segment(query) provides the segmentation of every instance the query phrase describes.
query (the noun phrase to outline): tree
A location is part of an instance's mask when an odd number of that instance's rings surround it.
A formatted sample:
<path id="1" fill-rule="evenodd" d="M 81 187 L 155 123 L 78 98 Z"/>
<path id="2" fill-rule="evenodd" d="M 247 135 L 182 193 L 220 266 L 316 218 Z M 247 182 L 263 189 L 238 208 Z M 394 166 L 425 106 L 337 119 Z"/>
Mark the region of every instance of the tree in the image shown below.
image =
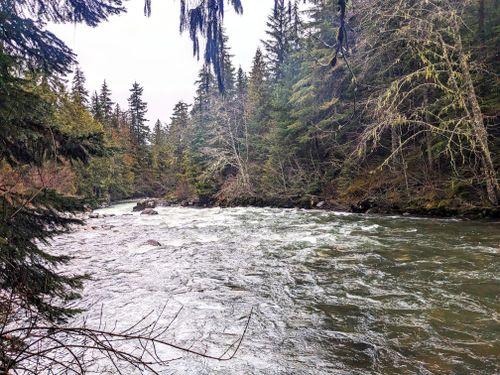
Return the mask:
<path id="1" fill-rule="evenodd" d="M 83 0 L 76 3 L 67 3 L 64 7 L 54 0 L 29 0 L 25 1 L 0 1 L 0 19 L 2 26 L 0 34 L 0 42 L 5 54 L 21 61 L 29 68 L 51 74 L 62 74 L 69 73 L 71 65 L 75 62 L 75 55 L 63 42 L 50 32 L 44 29 L 45 22 L 51 22 L 62 23 L 66 22 L 77 23 L 84 23 L 93 27 L 106 20 L 112 15 L 121 13 L 125 10 L 121 5 L 121 0 L 104 1 L 100 0 Z"/>
<path id="2" fill-rule="evenodd" d="M 95 91 L 91 98 L 90 109 L 90 111 L 95 119 L 100 122 L 103 122 L 104 117 L 100 99 L 98 94 L 97 93 Z"/>
<path id="3" fill-rule="evenodd" d="M 169 126 L 167 132 L 167 141 L 172 151 L 171 157 L 173 157 L 177 166 L 181 167 L 184 154 L 188 144 L 190 125 L 189 118 L 188 105 L 184 102 L 180 101 L 175 105 Z"/>
<path id="4" fill-rule="evenodd" d="M 128 99 L 129 107 L 130 120 L 130 124 L 131 132 L 133 136 L 135 144 L 139 147 L 143 147 L 146 146 L 149 132 L 149 128 L 146 124 L 147 121 L 145 117 L 147 112 L 147 103 L 142 100 L 143 88 L 135 81 L 130 90 L 131 95 Z"/>
<path id="5" fill-rule="evenodd" d="M 223 61 L 224 40 L 223 37 L 223 21 L 225 8 L 223 0 L 205 0 L 193 4 L 185 0 L 180 0 L 180 26 L 181 32 L 188 31 L 193 45 L 193 55 L 199 58 L 200 50 L 200 36 L 206 41 L 204 53 L 205 64 L 213 67 L 217 79 L 219 90 L 224 92 Z M 336 45 L 332 47 L 331 65 L 335 67 L 339 54 L 343 48 L 348 48 L 346 37 L 347 33 L 345 25 L 345 17 L 348 0 L 336 0 L 340 22 L 338 27 Z M 244 13 L 241 0 L 227 0 L 238 14 Z M 148 16 L 151 12 L 151 0 L 145 0 L 145 12 Z M 274 4 L 276 11 L 282 4 L 283 0 L 275 0 Z M 322 3 L 315 0 L 306 0 L 315 5 L 319 5 Z"/>
<path id="6" fill-rule="evenodd" d="M 202 1 L 194 6 L 185 0 L 181 0 L 180 14 L 181 20 L 180 27 L 181 31 L 189 30 L 189 34 L 193 44 L 193 54 L 199 58 L 200 50 L 200 45 L 199 36 L 201 35 L 206 41 L 204 57 L 206 66 L 213 66 L 217 79 L 219 89 L 223 92 L 225 86 L 223 73 L 224 67 L 224 56 L 225 42 L 223 34 L 224 0 L 210 0 Z M 231 0 L 229 1 L 237 13 L 242 13 L 243 9 L 240 0 Z M 150 0 L 146 0 L 146 4 L 150 3 Z"/>
<path id="7" fill-rule="evenodd" d="M 403 156 L 406 148 L 426 137 L 427 142 L 431 133 L 434 143 L 439 142 L 442 153 L 448 156 L 451 170 L 458 175 L 472 173 L 482 176 L 478 179 L 484 183 L 488 201 L 494 205 L 498 204 L 500 189 L 490 148 L 482 110 L 471 71 L 472 65 L 462 36 L 464 20 L 460 15 L 465 14 L 464 5 L 449 0 L 438 3 L 428 3 L 422 0 L 409 3 L 397 8 L 390 1 L 375 4 L 381 11 L 375 16 L 363 20 L 362 27 L 368 28 L 365 34 L 366 52 L 376 54 L 379 58 L 365 61 L 363 75 L 381 81 L 372 89 L 368 116 L 375 120 L 366 129 L 362 136 L 362 147 L 371 142 L 378 146 L 386 130 L 399 129 L 398 141 L 384 161 L 384 165 L 397 156 Z M 397 27 L 376 32 L 372 29 L 389 22 Z M 381 68 L 380 62 L 388 58 L 387 67 Z M 481 166 L 480 170 L 473 168 L 476 164 Z"/>
<path id="8" fill-rule="evenodd" d="M 72 98 L 75 102 L 85 107 L 88 103 L 88 92 L 85 87 L 85 82 L 86 82 L 84 74 L 77 65 L 73 78 L 72 83 L 72 93 L 71 91 Z"/>
<path id="9" fill-rule="evenodd" d="M 291 15 L 292 9 L 287 7 L 284 0 L 277 0 L 275 7 L 272 12 L 268 17 L 266 34 L 268 35 L 268 39 L 263 41 L 266 53 L 266 58 L 268 62 L 268 68 L 272 78 L 277 80 L 281 79 L 283 75 L 282 70 L 284 66 L 284 63 L 290 50 L 290 44 L 292 36 L 292 22 Z"/>
<path id="10" fill-rule="evenodd" d="M 262 161 L 266 153 L 264 146 L 265 144 L 263 138 L 268 129 L 269 111 L 269 88 L 267 80 L 267 69 L 262 52 L 259 47 L 255 54 L 252 67 L 248 81 L 248 90 L 247 107 L 245 112 L 248 131 L 250 135 L 249 144 L 250 159 L 254 161 Z"/>
<path id="11" fill-rule="evenodd" d="M 8 311 L 31 311 L 35 317 L 54 321 L 76 312 L 55 301 L 62 301 L 75 295 L 73 288 L 81 286 L 82 277 L 62 275 L 53 269 L 58 265 L 67 262 L 69 257 L 61 256 L 54 256 L 39 247 L 40 243 L 45 244 L 54 236 L 69 230 L 70 225 L 81 221 L 63 216 L 59 212 L 74 212 L 84 209 L 79 199 L 65 196 L 34 180 L 25 189 L 18 185 L 21 180 L 30 178 L 32 172 L 41 169 L 47 162 L 60 163 L 70 159 L 88 162 L 90 155 L 102 153 L 102 133 L 92 132 L 85 134 L 76 134 L 70 129 L 64 129 L 63 118 L 56 113 L 56 98 L 53 92 L 48 91 L 48 85 L 40 85 L 34 80 L 12 75 L 14 59 L 1 53 L 0 58 L 0 69 L 2 73 L 0 81 L 0 118 L 3 125 L 0 129 L 2 142 L 0 148 L 2 165 L 9 170 L 12 180 L 4 180 L 0 192 L 0 204 L 2 211 L 0 218 L 1 247 L 0 266 L 0 288 L 2 292 L 0 307 L 4 319 L 10 319 Z M 13 306 L 5 305 L 7 296 L 12 296 L 15 302 Z M 79 112 L 81 107 L 74 109 Z"/>
<path id="12" fill-rule="evenodd" d="M 103 154 L 103 134 L 97 130 L 84 134 L 76 132 L 77 124 L 68 129 L 63 121 L 66 114 L 85 115 L 84 109 L 78 104 L 71 103 L 66 96 L 50 88 L 61 86 L 56 76 L 69 72 L 75 58 L 71 50 L 52 34 L 44 29 L 45 22 L 84 22 L 93 26 L 122 10 L 119 1 L 112 0 L 106 3 L 95 0 L 83 0 L 76 4 L 68 3 L 62 8 L 59 2 L 49 0 L 35 1 L 0 1 L 0 123 L 0 154 L 2 170 L 2 183 L 0 187 L 0 255 L 0 311 L 3 327 L 11 326 L 18 327 L 16 317 L 23 316 L 23 322 L 57 322 L 77 312 L 64 303 L 75 297 L 83 279 L 83 275 L 69 275 L 58 272 L 57 267 L 70 259 L 66 256 L 56 256 L 40 246 L 48 243 L 53 236 L 69 231 L 71 225 L 82 222 L 63 213 L 83 211 L 84 207 L 81 199 L 64 195 L 48 187 L 40 177 L 47 164 L 62 165 L 70 161 L 88 162 L 91 156 Z M 16 358 L 30 338 L 15 332 L 7 334 L 2 330 L 0 341 L 0 370 L 3 374 L 20 370 Z M 22 371 L 31 372 L 30 365 L 26 363 Z M 78 90 L 83 87 L 80 79 Z M 84 97 L 80 91 L 80 100 Z"/>
<path id="13" fill-rule="evenodd" d="M 111 98 L 111 92 L 108 87 L 105 79 L 102 85 L 101 90 L 99 96 L 99 105 L 101 113 L 103 124 L 108 127 L 111 126 L 112 119 L 113 113 L 113 108 L 114 104 Z"/>

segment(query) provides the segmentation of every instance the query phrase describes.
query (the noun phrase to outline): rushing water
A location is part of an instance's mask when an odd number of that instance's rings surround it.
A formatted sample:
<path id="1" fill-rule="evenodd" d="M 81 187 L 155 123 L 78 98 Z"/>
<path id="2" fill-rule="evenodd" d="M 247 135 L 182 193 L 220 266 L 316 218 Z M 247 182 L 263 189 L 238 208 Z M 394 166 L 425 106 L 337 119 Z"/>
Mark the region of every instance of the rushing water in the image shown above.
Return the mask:
<path id="1" fill-rule="evenodd" d="M 304 210 L 259 208 L 201 209 L 172 207 L 158 208 L 158 216 L 131 215 L 132 203 L 118 205 L 99 212 L 116 216 L 89 220 L 87 227 L 55 240 L 55 249 L 75 256 L 74 271 L 93 273 L 93 279 L 87 283 L 79 305 L 88 309 L 86 314 L 89 324 L 98 322 L 101 308 L 110 327 L 116 320 L 120 326 L 132 325 L 151 310 L 159 311 L 165 306 L 165 313 L 157 324 L 168 323 L 182 306 L 179 315 L 163 337 L 167 340 L 194 350 L 218 356 L 241 335 L 249 312 L 253 310 L 247 333 L 235 358 L 225 363 L 164 349 L 164 356 L 182 357 L 160 370 L 166 374 L 493 374 L 500 373 L 500 300 L 500 223 L 375 216 Z M 144 244 L 149 240 L 158 240 L 161 247 Z"/>

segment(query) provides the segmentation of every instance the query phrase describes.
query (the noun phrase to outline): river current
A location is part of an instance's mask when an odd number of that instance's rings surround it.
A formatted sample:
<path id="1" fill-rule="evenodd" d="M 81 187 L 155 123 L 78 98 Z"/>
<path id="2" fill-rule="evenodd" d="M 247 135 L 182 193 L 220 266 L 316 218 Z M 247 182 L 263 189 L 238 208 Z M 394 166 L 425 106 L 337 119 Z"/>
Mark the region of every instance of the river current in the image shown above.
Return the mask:
<path id="1" fill-rule="evenodd" d="M 158 370 L 163 374 L 295 374 L 299 375 L 358 374 L 500 374 L 500 223 L 352 214 L 322 211 L 264 208 L 197 208 L 160 207 L 156 216 L 132 214 L 133 203 L 123 203 L 97 212 L 113 216 L 88 220 L 86 226 L 54 240 L 53 251 L 74 256 L 70 271 L 93 274 L 76 306 L 86 309 L 83 315 L 90 326 L 104 319 L 109 326 L 131 326 L 150 312 L 164 311 L 157 324 L 168 324 L 179 313 L 162 338 L 177 345 L 218 357 L 240 336 L 252 311 L 247 331 L 235 358 L 228 361 L 216 361 L 166 348 L 158 348 L 162 356 L 176 359 Z M 148 245 L 147 240 L 159 241 L 160 246 Z"/>

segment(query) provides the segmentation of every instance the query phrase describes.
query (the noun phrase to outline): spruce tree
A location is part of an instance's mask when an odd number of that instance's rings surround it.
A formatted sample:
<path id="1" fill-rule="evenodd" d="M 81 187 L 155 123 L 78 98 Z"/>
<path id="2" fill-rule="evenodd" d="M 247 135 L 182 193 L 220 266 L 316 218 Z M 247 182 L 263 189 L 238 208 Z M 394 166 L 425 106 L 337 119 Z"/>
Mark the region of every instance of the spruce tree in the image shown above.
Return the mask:
<path id="1" fill-rule="evenodd" d="M 2 18 L 7 11 L 10 22 L 2 24 L 0 58 L 0 140 L 0 155 L 2 163 L 18 181 L 25 179 L 24 171 L 44 166 L 47 162 L 60 163 L 70 160 L 88 162 L 91 155 L 100 154 L 103 150 L 103 135 L 97 131 L 79 135 L 65 129 L 61 116 L 56 116 L 58 102 L 64 102 L 65 98 L 57 98 L 57 93 L 50 90 L 49 85 L 40 83 L 26 67 L 44 68 L 45 83 L 49 79 L 55 80 L 56 73 L 68 71 L 73 59 L 67 48 L 50 33 L 39 27 L 43 20 L 71 21 L 72 17 L 67 11 L 60 14 L 33 13 L 34 18 L 41 22 L 23 22 L 22 13 L 32 11 L 24 2 L 9 8 L 2 5 L 0 11 Z M 81 221 L 63 216 L 61 212 L 75 212 L 84 209 L 80 199 L 65 196 L 42 185 L 22 187 L 14 186 L 1 186 L 0 203 L 0 248 L 0 286 L 1 290 L 0 307 L 8 325 L 13 316 L 30 310 L 33 320 L 59 320 L 75 312 L 64 305 L 65 301 L 75 296 L 73 288 L 81 286 L 81 277 L 64 275 L 57 271 L 57 266 L 68 261 L 67 256 L 55 256 L 41 247 L 56 235 L 68 231 L 70 225 Z M 80 12 L 78 21 L 92 20 L 96 12 L 109 13 L 103 7 L 89 8 L 89 2 L 83 0 L 77 10 L 68 5 L 68 10 Z M 7 374 L 16 367 L 16 363 L 8 358 L 2 357 L 2 365 Z M 15 339 L 1 336 L 1 353 L 6 353 L 4 345 Z M 40 48 L 35 51 L 23 49 L 31 42 Z"/>
<path id="2" fill-rule="evenodd" d="M 179 161 L 182 156 L 182 154 L 186 147 L 188 139 L 189 125 L 189 106 L 184 102 L 180 101 L 175 105 L 168 130 L 168 137 L 169 141 L 176 145 L 175 146 L 176 151 L 175 154 Z"/>
<path id="3" fill-rule="evenodd" d="M 246 74 L 240 66 L 237 72 L 236 79 L 236 88 L 237 96 L 242 97 L 246 94 L 248 85 L 248 79 Z"/>
<path id="4" fill-rule="evenodd" d="M 235 70 L 232 61 L 233 56 L 230 51 L 228 43 L 228 38 L 224 31 L 222 35 L 224 42 L 222 53 L 222 71 L 224 83 L 224 90 L 223 95 L 228 96 L 232 96 L 235 85 Z"/>
<path id="5" fill-rule="evenodd" d="M 113 107 L 114 103 L 111 99 L 111 92 L 107 84 L 106 80 L 104 80 L 99 95 L 99 101 L 100 109 L 102 117 L 103 124 L 108 127 L 111 126 L 112 119 L 113 113 Z"/>
<path id="6" fill-rule="evenodd" d="M 144 147 L 146 146 L 149 133 L 149 128 L 146 124 L 147 120 L 145 117 L 147 112 L 147 103 L 143 101 L 142 97 L 143 93 L 143 88 L 135 81 L 130 90 L 131 95 L 128 99 L 129 106 L 130 124 L 131 131 L 135 144 L 139 147 Z"/>
<path id="7" fill-rule="evenodd" d="M 196 154 L 206 141 L 208 133 L 206 130 L 210 125 L 213 119 L 214 105 L 215 98 L 217 97 L 215 78 L 207 65 L 204 65 L 201 69 L 195 82 L 196 90 L 193 107 L 191 113 L 193 124 L 193 136 L 191 144 L 192 149 Z"/>
<path id="8" fill-rule="evenodd" d="M 116 103 L 113 111 L 111 123 L 112 128 L 117 129 L 119 128 L 122 122 L 123 115 L 124 115 L 119 104 L 117 103 Z"/>
<path id="9" fill-rule="evenodd" d="M 98 121 L 102 123 L 104 118 L 101 104 L 99 96 L 95 90 L 94 93 L 91 98 L 90 109 L 90 111 L 96 121 Z"/>
<path id="10" fill-rule="evenodd" d="M 253 64 L 248 82 L 248 94 L 247 117 L 253 133 L 256 135 L 262 135 L 265 130 L 266 122 L 268 118 L 269 100 L 269 85 L 267 79 L 268 73 L 264 57 L 259 47 L 253 59 Z"/>
<path id="11" fill-rule="evenodd" d="M 283 75 L 282 71 L 284 63 L 290 50 L 290 41 L 292 37 L 292 22 L 291 15 L 292 9 L 290 3 L 287 8 L 284 0 L 277 0 L 276 4 L 271 14 L 268 16 L 266 33 L 269 37 L 263 42 L 266 52 L 266 59 L 268 62 L 269 72 L 272 78 L 277 80 L 281 79 Z"/>
<path id="12" fill-rule="evenodd" d="M 158 183 L 163 186 L 163 175 L 166 170 L 165 164 L 167 161 L 167 157 L 164 152 L 165 150 L 166 133 L 163 125 L 159 119 L 155 122 L 151 136 L 151 143 L 152 165 L 152 170 L 153 176 Z"/>
<path id="13" fill-rule="evenodd" d="M 74 76 L 72 81 L 72 85 L 71 96 L 74 101 L 79 104 L 83 106 L 88 105 L 88 92 L 85 87 L 85 82 L 86 82 L 84 74 L 82 70 L 77 66 L 75 70 Z"/>

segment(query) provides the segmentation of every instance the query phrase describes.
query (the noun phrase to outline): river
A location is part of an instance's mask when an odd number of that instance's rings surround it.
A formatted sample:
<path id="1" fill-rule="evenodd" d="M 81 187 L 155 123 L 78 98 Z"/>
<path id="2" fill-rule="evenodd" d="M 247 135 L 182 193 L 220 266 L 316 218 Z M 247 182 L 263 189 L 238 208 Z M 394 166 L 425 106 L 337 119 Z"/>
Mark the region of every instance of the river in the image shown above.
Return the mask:
<path id="1" fill-rule="evenodd" d="M 88 325 L 99 324 L 101 312 L 110 327 L 132 325 L 149 312 L 165 310 L 157 325 L 167 324 L 180 312 L 163 338 L 178 345 L 215 356 L 222 354 L 243 332 L 249 313 L 253 309 L 247 332 L 234 359 L 225 362 L 208 359 L 166 348 L 158 348 L 164 356 L 178 359 L 159 369 L 162 374 L 312 374 L 494 374 L 500 372 L 500 299 L 500 223 L 372 215 L 270 208 L 197 208 L 160 207 L 156 216 L 132 214 L 133 203 L 123 203 L 97 212 L 112 216 L 89 220 L 85 227 L 55 239 L 53 249 L 74 256 L 71 271 L 92 273 L 76 306 L 87 309 L 84 315 Z M 147 240 L 157 240 L 162 246 L 147 245 Z"/>

